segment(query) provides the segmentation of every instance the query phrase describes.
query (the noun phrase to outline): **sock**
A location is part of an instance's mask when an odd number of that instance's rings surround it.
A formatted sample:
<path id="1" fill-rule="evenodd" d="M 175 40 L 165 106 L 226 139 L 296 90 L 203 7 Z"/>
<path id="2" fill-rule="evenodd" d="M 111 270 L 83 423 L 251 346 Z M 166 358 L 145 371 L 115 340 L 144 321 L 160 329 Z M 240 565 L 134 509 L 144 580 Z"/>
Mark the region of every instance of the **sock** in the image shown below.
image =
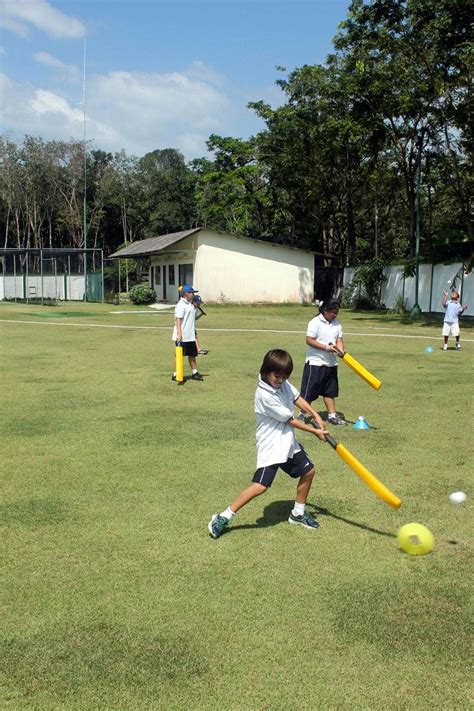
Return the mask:
<path id="1" fill-rule="evenodd" d="M 176 377 L 176 371 L 173 372 L 173 377 Z"/>
<path id="2" fill-rule="evenodd" d="M 196 369 L 192 369 L 192 375 L 193 375 L 199 371 Z"/>
<path id="3" fill-rule="evenodd" d="M 235 515 L 235 514 L 229 506 L 227 509 L 220 514 L 220 516 L 224 517 L 230 521 Z"/>
<path id="4" fill-rule="evenodd" d="M 301 516 L 304 514 L 305 510 L 305 503 L 299 503 L 295 501 L 293 511 L 292 509 L 292 514 L 295 516 Z"/>
<path id="5" fill-rule="evenodd" d="M 328 419 L 332 419 L 336 418 L 337 414 L 338 413 L 329 413 L 328 415 Z"/>

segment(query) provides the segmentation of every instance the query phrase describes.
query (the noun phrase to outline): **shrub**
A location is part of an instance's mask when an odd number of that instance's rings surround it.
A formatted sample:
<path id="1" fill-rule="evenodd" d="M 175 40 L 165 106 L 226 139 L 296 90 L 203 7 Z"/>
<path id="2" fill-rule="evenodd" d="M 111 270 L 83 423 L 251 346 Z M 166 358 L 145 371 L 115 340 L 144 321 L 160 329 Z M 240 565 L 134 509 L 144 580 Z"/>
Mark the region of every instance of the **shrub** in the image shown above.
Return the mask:
<path id="1" fill-rule="evenodd" d="M 130 289 L 129 296 L 131 301 L 135 304 L 150 304 L 156 302 L 156 292 L 147 284 L 143 283 L 135 286 Z"/>
<path id="2" fill-rule="evenodd" d="M 349 286 L 349 297 L 355 307 L 363 309 L 372 309 L 380 307 L 380 296 L 382 284 L 386 278 L 383 273 L 384 265 L 380 259 L 375 259 L 367 264 L 357 267 L 352 280 Z"/>

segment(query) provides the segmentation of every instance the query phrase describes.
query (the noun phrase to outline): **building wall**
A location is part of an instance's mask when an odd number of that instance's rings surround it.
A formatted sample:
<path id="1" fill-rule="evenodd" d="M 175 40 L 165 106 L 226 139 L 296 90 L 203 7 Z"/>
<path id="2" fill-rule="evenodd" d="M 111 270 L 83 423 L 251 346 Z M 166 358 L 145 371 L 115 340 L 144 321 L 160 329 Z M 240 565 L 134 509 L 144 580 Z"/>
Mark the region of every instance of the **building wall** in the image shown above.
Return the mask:
<path id="1" fill-rule="evenodd" d="M 258 302 L 275 303 L 297 303 L 312 302 L 314 294 L 314 257 L 312 253 L 206 230 L 201 230 L 197 235 L 198 249 L 195 261 L 194 282 L 205 302 L 254 303 Z"/>

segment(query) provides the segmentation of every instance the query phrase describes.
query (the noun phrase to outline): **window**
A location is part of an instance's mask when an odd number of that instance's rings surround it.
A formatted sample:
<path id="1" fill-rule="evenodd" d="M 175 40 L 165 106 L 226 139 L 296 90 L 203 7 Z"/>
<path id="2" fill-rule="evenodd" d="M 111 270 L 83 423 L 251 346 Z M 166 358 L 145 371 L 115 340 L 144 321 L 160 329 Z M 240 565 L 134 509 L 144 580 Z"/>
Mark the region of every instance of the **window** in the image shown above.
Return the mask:
<path id="1" fill-rule="evenodd" d="M 173 265 L 168 265 L 168 282 L 170 286 L 174 286 L 175 284 L 175 266 Z"/>
<path id="2" fill-rule="evenodd" d="M 193 281 L 193 264 L 180 264 L 179 267 L 179 284 L 184 286 L 185 284 L 192 285 Z"/>
<path id="3" fill-rule="evenodd" d="M 161 266 L 155 266 L 155 286 L 161 286 Z"/>

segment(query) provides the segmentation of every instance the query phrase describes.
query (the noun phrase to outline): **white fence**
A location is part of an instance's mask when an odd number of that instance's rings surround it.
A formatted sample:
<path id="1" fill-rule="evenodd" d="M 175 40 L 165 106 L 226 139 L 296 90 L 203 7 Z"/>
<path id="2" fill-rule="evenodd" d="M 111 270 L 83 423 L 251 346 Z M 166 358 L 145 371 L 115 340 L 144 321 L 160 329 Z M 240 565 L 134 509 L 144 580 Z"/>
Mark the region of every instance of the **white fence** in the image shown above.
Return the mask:
<path id="1" fill-rule="evenodd" d="M 84 275 L 69 275 L 65 274 L 49 275 L 37 275 L 31 274 L 27 275 L 6 275 L 4 274 L 0 276 L 0 300 L 13 300 L 17 299 L 22 300 L 36 300 L 40 298 L 60 300 L 75 300 L 80 301 L 84 300 L 85 286 L 85 282 Z"/>
<path id="2" fill-rule="evenodd" d="M 461 304 L 470 304 L 474 314 L 474 277 L 472 272 L 465 274 L 462 262 L 447 265 L 441 264 L 419 264 L 419 277 L 418 302 L 422 312 L 443 312 L 442 301 L 443 291 L 450 292 L 451 287 L 460 293 Z M 406 309 L 410 310 L 415 304 L 415 277 L 403 277 L 404 266 L 385 267 L 384 272 L 386 279 L 383 283 L 381 293 L 381 303 L 388 308 L 393 308 L 399 299 L 403 300 Z M 349 286 L 355 271 L 355 267 L 346 267 L 344 271 L 344 287 Z"/>

